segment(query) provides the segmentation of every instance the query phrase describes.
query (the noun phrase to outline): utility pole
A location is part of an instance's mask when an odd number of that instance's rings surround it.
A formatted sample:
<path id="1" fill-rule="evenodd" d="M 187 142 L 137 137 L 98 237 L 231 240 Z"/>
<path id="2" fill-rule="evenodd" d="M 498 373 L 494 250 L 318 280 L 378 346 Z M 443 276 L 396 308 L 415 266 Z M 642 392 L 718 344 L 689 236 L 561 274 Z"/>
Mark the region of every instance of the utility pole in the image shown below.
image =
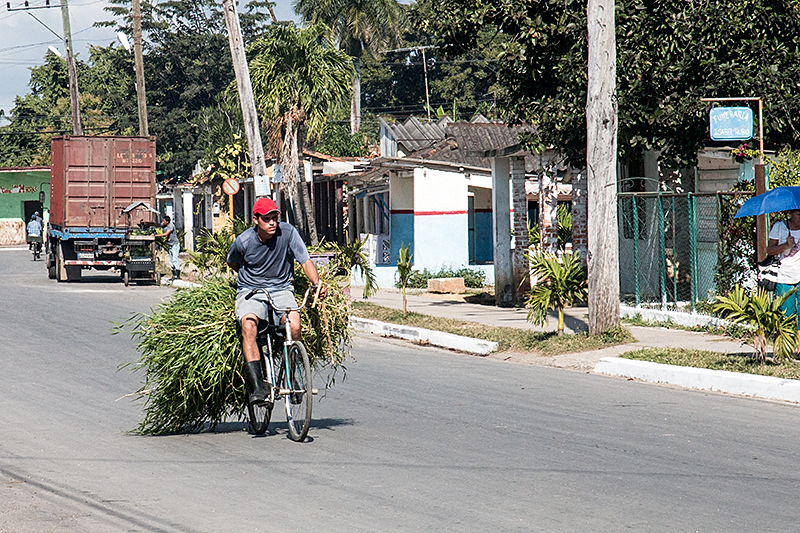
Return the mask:
<path id="1" fill-rule="evenodd" d="M 132 0 L 132 15 L 133 29 L 134 51 L 135 71 L 139 125 L 139 132 L 140 136 L 145 137 L 149 136 L 149 132 L 146 103 L 145 83 L 143 65 L 141 19 L 140 0 Z"/>
<path id="2" fill-rule="evenodd" d="M 226 24 L 239 96 L 243 117 L 252 171 L 257 180 L 267 175 L 266 166 L 259 124 L 251 82 L 235 2 L 231 0 L 223 0 L 224 15 Z M 257 191 L 255 196 L 259 196 Z"/>
<path id="3" fill-rule="evenodd" d="M 429 93 L 427 64 L 425 50 L 435 48 L 435 46 L 430 45 L 428 46 L 420 46 L 400 48 L 381 51 L 384 53 L 400 52 L 421 51 L 423 65 L 424 81 L 426 99 L 427 115 L 428 121 L 430 121 L 431 116 L 430 112 L 431 110 Z"/>
<path id="4" fill-rule="evenodd" d="M 589 334 L 594 335 L 619 326 L 620 318 L 619 285 L 619 254 L 617 212 L 617 123 L 616 84 L 616 54 L 614 0 L 588 0 L 587 10 L 588 50 L 588 78 L 586 111 L 587 127 L 587 184 L 588 216 L 588 320 Z"/>
<path id="5" fill-rule="evenodd" d="M 68 72 L 73 132 L 75 136 L 83 136 L 83 127 L 82 127 L 76 69 L 72 47 L 72 43 L 68 5 L 67 0 L 61 0 L 61 7 L 64 35 L 64 39 Z"/>
<path id="6" fill-rule="evenodd" d="M 63 40 L 65 45 L 71 107 L 71 113 L 73 129 L 73 134 L 77 136 L 82 136 L 83 134 L 79 101 L 79 96 L 77 80 L 77 75 L 72 47 L 72 43 L 68 5 L 67 0 L 61 0 L 60 6 L 62 14 L 63 34 Z M 30 12 L 30 10 L 51 8 L 50 1 L 47 0 L 45 5 L 41 6 L 30 6 L 28 1 L 25 1 L 24 7 L 12 8 L 10 2 L 6 3 L 8 11 L 25 11 L 57 37 L 62 38 L 58 34 L 38 18 Z"/>

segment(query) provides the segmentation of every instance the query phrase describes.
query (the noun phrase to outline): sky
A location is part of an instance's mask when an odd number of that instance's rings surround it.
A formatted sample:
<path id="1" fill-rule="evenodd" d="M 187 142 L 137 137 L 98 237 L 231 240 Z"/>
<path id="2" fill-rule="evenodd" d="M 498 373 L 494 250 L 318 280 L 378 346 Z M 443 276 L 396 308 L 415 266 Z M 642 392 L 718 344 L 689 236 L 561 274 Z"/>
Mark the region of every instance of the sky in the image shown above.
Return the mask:
<path id="1" fill-rule="evenodd" d="M 24 6 L 24 0 L 10 0 L 12 11 L 8 10 L 4 0 L 0 4 L 0 108 L 8 115 L 13 107 L 14 97 L 29 93 L 30 67 L 42 65 L 49 46 L 56 46 L 63 54 L 64 48 L 60 0 L 50 0 L 51 9 L 13 10 Z M 78 59 L 86 61 L 89 56 L 88 45 L 107 46 L 117 41 L 114 27 L 94 28 L 93 24 L 98 21 L 114 20 L 103 8 L 111 5 L 105 0 L 69 0 L 69 7 L 73 49 Z M 278 0 L 275 9 L 278 20 L 297 20 L 291 6 L 291 0 Z M 45 6 L 45 0 L 27 0 L 30 7 Z M 247 0 L 240 0 L 237 5 L 241 11 Z M 7 124 L 7 119 L 0 117 L 0 125 Z"/>

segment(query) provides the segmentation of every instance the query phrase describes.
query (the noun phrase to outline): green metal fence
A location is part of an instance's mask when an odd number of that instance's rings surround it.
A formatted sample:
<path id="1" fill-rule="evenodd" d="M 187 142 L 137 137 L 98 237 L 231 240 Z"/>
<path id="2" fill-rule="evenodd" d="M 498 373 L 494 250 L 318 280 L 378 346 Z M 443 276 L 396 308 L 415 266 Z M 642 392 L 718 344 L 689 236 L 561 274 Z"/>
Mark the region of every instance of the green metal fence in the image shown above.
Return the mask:
<path id="1" fill-rule="evenodd" d="M 717 284 L 728 285 L 733 281 L 726 278 L 730 270 L 730 220 L 737 207 L 748 197 L 749 193 L 622 193 L 618 194 L 620 289 L 622 301 L 634 305 L 656 306 L 665 309 L 695 310 L 698 302 L 706 301 L 717 292 Z M 732 237 L 739 241 L 735 247 L 736 277 L 748 278 L 752 271 L 753 258 L 741 250 L 752 250 L 753 233 L 748 229 Z"/>

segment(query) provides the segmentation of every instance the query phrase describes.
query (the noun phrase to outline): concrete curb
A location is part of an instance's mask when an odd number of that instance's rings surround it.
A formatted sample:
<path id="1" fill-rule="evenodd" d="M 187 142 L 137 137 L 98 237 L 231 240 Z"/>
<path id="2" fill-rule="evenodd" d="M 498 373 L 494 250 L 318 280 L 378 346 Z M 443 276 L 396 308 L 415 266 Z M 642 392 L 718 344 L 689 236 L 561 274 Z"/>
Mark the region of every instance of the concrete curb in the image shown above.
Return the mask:
<path id="1" fill-rule="evenodd" d="M 350 316 L 350 322 L 356 330 L 386 337 L 394 337 L 412 341 L 421 344 L 426 344 L 481 355 L 487 355 L 497 349 L 497 343 L 421 328 L 385 323 L 373 320 Z"/>
<path id="2" fill-rule="evenodd" d="M 671 384 L 698 390 L 706 390 L 792 402 L 800 402 L 800 380 L 795 380 L 726 371 L 677 366 L 613 357 L 603 357 L 594 368 L 595 373 L 638 379 L 651 382 Z"/>
<path id="3" fill-rule="evenodd" d="M 719 318 L 697 313 L 690 313 L 674 311 L 642 308 L 620 304 L 620 314 L 622 318 L 628 318 L 640 315 L 643 320 L 659 322 L 671 322 L 685 327 L 704 326 L 721 328 L 732 325 L 727 321 Z"/>

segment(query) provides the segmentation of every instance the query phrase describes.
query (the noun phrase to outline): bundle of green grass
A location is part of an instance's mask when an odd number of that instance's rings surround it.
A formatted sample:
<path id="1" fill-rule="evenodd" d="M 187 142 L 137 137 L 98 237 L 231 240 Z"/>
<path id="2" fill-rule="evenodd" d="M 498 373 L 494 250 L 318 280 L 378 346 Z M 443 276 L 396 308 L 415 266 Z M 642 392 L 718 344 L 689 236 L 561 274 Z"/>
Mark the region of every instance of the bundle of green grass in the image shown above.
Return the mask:
<path id="1" fill-rule="evenodd" d="M 234 314 L 235 280 L 234 276 L 214 276 L 198 287 L 177 290 L 169 301 L 161 304 L 150 314 L 136 314 L 127 323 L 117 326 L 117 331 L 129 329 L 141 355 L 139 361 L 125 366 L 145 372 L 144 383 L 137 393 L 144 403 L 144 416 L 135 431 L 142 434 L 164 434 L 214 429 L 218 423 L 234 417 L 240 420 L 245 416 L 246 387 L 242 371 L 243 358 L 239 328 Z M 349 308 L 348 302 L 338 283 L 321 272 L 322 278 L 328 290 L 327 297 L 308 304 L 302 313 L 302 339 L 307 348 L 314 370 L 328 369 L 328 386 L 339 371 L 345 372 L 344 363 L 350 345 Z M 295 291 L 298 298 L 302 297 L 310 282 L 298 267 L 295 272 Z"/>

